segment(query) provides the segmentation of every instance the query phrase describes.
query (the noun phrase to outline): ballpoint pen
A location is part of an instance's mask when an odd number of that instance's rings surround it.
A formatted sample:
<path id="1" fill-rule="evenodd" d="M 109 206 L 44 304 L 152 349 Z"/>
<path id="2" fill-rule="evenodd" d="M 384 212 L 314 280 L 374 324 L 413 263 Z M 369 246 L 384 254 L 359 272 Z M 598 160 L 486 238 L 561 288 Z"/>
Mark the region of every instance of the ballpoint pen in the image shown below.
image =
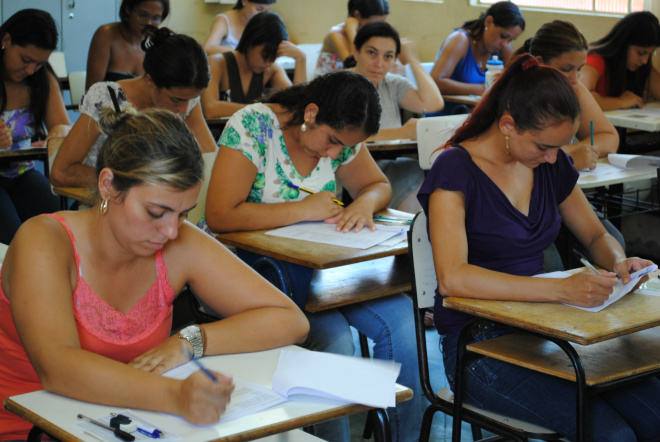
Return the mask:
<path id="1" fill-rule="evenodd" d="M 315 194 L 316 192 L 296 185 L 290 182 L 289 182 L 287 183 L 288 187 L 310 194 Z M 344 206 L 344 203 L 340 201 L 337 199 L 333 198 L 332 201 L 339 205 Z"/>
<path id="2" fill-rule="evenodd" d="M 131 442 L 135 440 L 135 436 L 128 433 L 117 428 L 114 428 L 99 421 L 88 417 L 78 413 L 77 418 L 81 420 L 85 420 L 93 424 L 113 432 L 115 436 L 127 442 Z"/>
<path id="3" fill-rule="evenodd" d="M 586 258 L 583 254 L 576 249 L 573 249 L 573 252 L 578 256 L 581 263 L 595 274 L 601 276 L 603 275 L 586 259 Z"/>

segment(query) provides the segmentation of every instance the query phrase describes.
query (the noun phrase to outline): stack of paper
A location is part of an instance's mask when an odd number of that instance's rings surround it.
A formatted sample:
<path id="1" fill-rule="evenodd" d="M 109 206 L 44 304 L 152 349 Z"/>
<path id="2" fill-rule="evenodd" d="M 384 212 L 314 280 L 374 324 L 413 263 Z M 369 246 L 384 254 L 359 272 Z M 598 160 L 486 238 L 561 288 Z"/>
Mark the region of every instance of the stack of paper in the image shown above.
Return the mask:
<path id="1" fill-rule="evenodd" d="M 397 231 L 388 231 L 380 230 L 372 231 L 368 228 L 364 228 L 359 232 L 350 231 L 346 233 L 336 231 L 336 224 L 329 224 L 322 222 L 303 222 L 265 232 L 268 235 L 327 244 L 352 248 L 365 249 L 372 247 L 400 234 L 400 229 Z"/>
<path id="2" fill-rule="evenodd" d="M 289 351 L 283 350 L 281 354 L 272 382 L 273 390 L 286 397 L 296 394 L 316 395 L 379 408 L 392 407 L 396 405 L 396 388 L 395 384 L 399 374 L 401 363 L 309 351 Z"/>

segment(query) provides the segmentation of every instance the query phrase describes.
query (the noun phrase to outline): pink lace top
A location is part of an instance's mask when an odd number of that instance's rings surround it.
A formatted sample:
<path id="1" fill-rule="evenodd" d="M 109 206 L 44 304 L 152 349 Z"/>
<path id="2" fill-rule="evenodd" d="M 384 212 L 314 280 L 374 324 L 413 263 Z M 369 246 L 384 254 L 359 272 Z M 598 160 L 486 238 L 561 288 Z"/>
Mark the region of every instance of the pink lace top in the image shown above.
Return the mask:
<path id="1" fill-rule="evenodd" d="M 121 362 L 126 363 L 168 338 L 170 333 L 172 322 L 172 305 L 174 298 L 174 290 L 167 279 L 167 269 L 161 249 L 154 254 L 158 276 L 143 298 L 125 314 L 119 312 L 98 296 L 83 278 L 74 236 L 65 221 L 60 215 L 48 215 L 58 220 L 66 230 L 72 242 L 76 265 L 78 269 L 78 281 L 72 297 L 73 307 L 81 348 Z M 6 397 L 43 389 L 22 347 L 12 319 L 8 300 L 0 285 L 0 397 Z M 31 425 L 1 407 L 0 412 L 0 440 L 25 439 Z"/>

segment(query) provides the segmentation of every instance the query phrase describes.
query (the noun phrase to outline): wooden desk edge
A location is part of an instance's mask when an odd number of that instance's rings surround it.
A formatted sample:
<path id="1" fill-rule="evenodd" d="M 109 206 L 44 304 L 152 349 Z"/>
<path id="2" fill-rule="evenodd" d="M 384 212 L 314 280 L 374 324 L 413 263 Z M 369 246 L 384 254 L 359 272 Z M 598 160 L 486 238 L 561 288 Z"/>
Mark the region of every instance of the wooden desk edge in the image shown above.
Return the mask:
<path id="1" fill-rule="evenodd" d="M 13 413 L 46 432 L 58 440 L 66 442 L 85 442 L 80 439 L 72 435 L 68 432 L 64 430 L 38 415 L 14 402 L 9 396 L 4 401 L 4 408 Z"/>

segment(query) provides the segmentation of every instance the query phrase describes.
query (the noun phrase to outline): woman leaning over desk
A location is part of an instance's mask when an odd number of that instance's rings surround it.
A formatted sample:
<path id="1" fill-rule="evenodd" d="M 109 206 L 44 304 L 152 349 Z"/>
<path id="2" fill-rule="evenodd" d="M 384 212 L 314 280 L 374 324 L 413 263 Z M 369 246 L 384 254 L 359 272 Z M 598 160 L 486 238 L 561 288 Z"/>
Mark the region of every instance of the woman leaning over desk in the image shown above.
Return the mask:
<path id="1" fill-rule="evenodd" d="M 490 6 L 478 19 L 465 22 L 460 28 L 452 32 L 443 42 L 438 52 L 431 74 L 442 94 L 475 95 L 482 95 L 484 91 L 486 63 L 494 55 L 498 55 L 501 60 L 506 63 L 513 52 L 511 41 L 517 38 L 525 29 L 525 21 L 519 9 L 514 3 L 507 1 L 500 1 Z M 449 109 L 444 109 L 446 113 L 451 113 Z"/>
<path id="2" fill-rule="evenodd" d="M 391 195 L 390 185 L 362 143 L 370 135 L 378 131 L 380 112 L 378 94 L 370 81 L 361 75 L 346 71 L 338 71 L 318 77 L 306 85 L 294 86 L 271 96 L 263 103 L 250 105 L 238 111 L 229 121 L 219 141 L 220 148 L 210 181 L 206 207 L 206 220 L 211 231 L 220 232 L 266 229 L 284 226 L 304 221 L 323 221 L 334 224 L 343 232 L 373 227 L 373 213 L 386 207 Z M 417 439 L 421 422 L 421 396 L 414 342 L 414 326 L 410 315 L 411 301 L 404 293 L 309 315 L 310 334 L 304 346 L 311 349 L 353 355 L 353 341 L 349 326 L 352 325 L 375 342 L 374 357 L 403 363 L 398 382 L 413 389 L 415 396 L 411 401 L 399 404 L 391 414 L 393 441 L 413 441 Z M 345 208 L 333 202 L 337 187 L 338 179 L 355 200 Z M 311 275 L 312 269 L 294 265 L 286 268 L 298 279 Z M 309 278 L 306 285 L 294 287 L 293 299 L 305 299 L 309 286 Z M 310 195 L 293 188 L 289 184 L 308 188 L 318 193 Z M 241 253 L 249 263 L 259 256 Z M 348 434 L 328 440 L 348 440 Z"/>
<path id="3" fill-rule="evenodd" d="M 303 341 L 308 329 L 307 320 L 292 302 L 212 238 L 185 221 L 186 214 L 196 205 L 203 177 L 203 159 L 194 137 L 179 117 L 167 110 L 153 109 L 138 113 L 117 113 L 105 107 L 99 125 L 109 135 L 100 151 L 96 168 L 99 203 L 93 209 L 36 217 L 25 223 L 10 246 L 2 266 L 0 300 L 0 396 L 5 397 L 42 389 L 85 401 L 165 412 L 180 416 L 195 424 L 217 423 L 226 406 L 233 388 L 231 379 L 216 373 L 221 382 L 215 383 L 198 371 L 183 382 L 158 375 L 187 361 L 194 356 L 257 351 Z M 195 332 L 202 341 L 202 349 L 177 335 L 171 336 L 173 300 L 187 283 L 202 300 L 227 319 L 203 325 Z M 0 440 L 25 438 L 31 425 L 4 409 L 0 411 Z M 283 324 L 265 332 L 254 323 Z"/>
<path id="4" fill-rule="evenodd" d="M 201 101 L 205 118 L 213 118 L 229 116 L 242 107 L 261 98 L 268 82 L 275 91 L 289 88 L 292 84 L 283 68 L 274 61 L 280 56 L 288 56 L 295 59 L 294 84 L 300 84 L 306 81 L 306 57 L 304 52 L 288 41 L 289 36 L 284 23 L 279 15 L 273 12 L 266 11 L 255 15 L 246 26 L 236 50 L 209 56 L 211 79 L 208 87 L 202 92 Z"/>
<path id="5" fill-rule="evenodd" d="M 1 49 L 0 56 L 0 150 L 30 148 L 34 139 L 44 139 L 66 136 L 71 126 L 61 95 L 57 79 L 48 62 L 49 56 L 57 46 L 58 34 L 54 20 L 47 12 L 34 9 L 24 9 L 9 17 L 0 28 Z M 48 181 L 41 172 L 35 170 L 32 161 L 3 163 L 0 169 L 0 243 L 9 244 L 22 222 L 33 216 L 58 210 L 59 206 L 57 199 L 51 192 Z"/>
<path id="6" fill-rule="evenodd" d="M 635 107 L 642 108 L 645 102 L 652 98 L 660 99 L 660 73 L 652 64 L 652 54 L 660 44 L 660 24 L 657 17 L 649 11 L 631 13 L 619 20 L 608 34 L 599 40 L 591 44 L 587 64 L 581 73 L 581 81 L 593 95 L 597 102 L 604 111 Z"/>
<path id="7" fill-rule="evenodd" d="M 577 94 L 581 108 L 578 130 L 576 136 L 569 144 L 562 146 L 563 150 L 573 158 L 575 168 L 579 170 L 596 168 L 598 157 L 605 157 L 610 153 L 614 153 L 618 150 L 619 138 L 614 127 L 607 119 L 593 97 L 586 88 L 579 80 L 581 70 L 585 67 L 588 46 L 586 40 L 580 31 L 571 22 L 556 20 L 542 26 L 533 37 L 525 41 L 524 45 L 518 50 L 516 54 L 530 53 L 539 60 L 541 64 L 556 68 L 566 76 Z M 591 125 L 593 121 L 593 146 L 591 140 Z"/>
<path id="8" fill-rule="evenodd" d="M 270 10 L 277 0 L 237 0 L 236 4 L 231 10 L 224 14 L 218 14 L 214 20 L 206 40 L 203 46 L 208 56 L 234 50 L 238 45 L 247 24 L 256 14 Z"/>
<path id="9" fill-rule="evenodd" d="M 53 185 L 64 187 L 93 187 L 96 181 L 94 171 L 98 152 L 106 137 L 100 130 L 98 122 L 102 108 L 108 106 L 123 109 L 131 105 L 139 111 L 152 108 L 159 108 L 172 111 L 180 115 L 191 130 L 203 152 L 215 151 L 215 143 L 202 114 L 199 96 L 210 80 L 207 57 L 200 45 L 191 37 L 181 34 L 176 34 L 166 28 L 147 27 L 142 45 L 145 52 L 143 76 L 117 82 L 100 82 L 89 89 L 83 97 L 80 107 L 81 114 L 70 133 L 62 143 L 52 168 L 51 181 Z"/>
<path id="10" fill-rule="evenodd" d="M 140 44 L 142 40 L 144 29 L 148 26 L 158 26 L 168 17 L 170 7 L 169 0 L 122 0 L 119 10 L 120 22 L 114 22 L 100 26 L 95 33 L 90 44 L 87 61 L 86 90 L 99 81 L 116 81 L 136 77 L 144 74 L 143 61 L 145 53 Z"/>
<path id="11" fill-rule="evenodd" d="M 602 276 L 582 272 L 566 279 L 530 278 L 543 272 L 543 250 L 555 239 L 562 220 L 589 251 L 599 266 L 619 275 L 625 283 L 630 280 L 629 272 L 651 265 L 651 261 L 626 257 L 618 242 L 607 233 L 576 183 L 578 175 L 561 147 L 569 142 L 577 130 L 580 116 L 580 104 L 574 88 L 565 76 L 555 69 L 539 65 L 529 54 L 516 58 L 484 97 L 471 116 L 449 141 L 453 146 L 438 157 L 420 191 L 419 199 L 429 218 L 429 230 L 438 282 L 435 306 L 435 323 L 440 335 L 446 375 L 453 388 L 458 334 L 471 316 L 442 307 L 442 296 L 452 296 L 515 301 L 561 302 L 582 306 L 597 306 L 607 299 L 617 281 L 614 273 L 607 272 Z M 485 357 L 466 366 L 467 401 L 493 411 L 505 409 L 509 415 L 555 430 L 570 440 L 575 440 L 575 385 L 571 382 Z M 660 441 L 660 379 L 654 378 L 591 397 L 587 417 L 586 440 L 595 442 Z M 478 341 L 508 333 L 505 329 L 491 325 L 476 333 L 472 339 Z"/>

